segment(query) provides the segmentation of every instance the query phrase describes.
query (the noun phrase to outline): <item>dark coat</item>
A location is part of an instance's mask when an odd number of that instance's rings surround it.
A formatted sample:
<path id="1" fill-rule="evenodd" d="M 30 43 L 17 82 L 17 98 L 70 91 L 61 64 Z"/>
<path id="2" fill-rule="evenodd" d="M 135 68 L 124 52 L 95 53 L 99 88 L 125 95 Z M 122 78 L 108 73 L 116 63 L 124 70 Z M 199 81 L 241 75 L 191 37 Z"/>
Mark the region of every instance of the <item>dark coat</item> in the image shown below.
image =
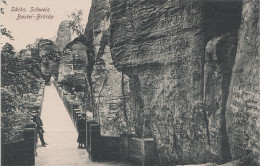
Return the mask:
<path id="1" fill-rule="evenodd" d="M 40 117 L 36 116 L 35 116 L 33 121 L 37 124 L 36 125 L 37 131 L 43 133 L 44 131 L 42 125 L 43 127 L 43 123 Z"/>
<path id="2" fill-rule="evenodd" d="M 85 143 L 86 141 L 86 121 L 84 119 L 80 119 L 77 124 L 78 132 L 78 137 L 77 142 L 80 143 Z"/>

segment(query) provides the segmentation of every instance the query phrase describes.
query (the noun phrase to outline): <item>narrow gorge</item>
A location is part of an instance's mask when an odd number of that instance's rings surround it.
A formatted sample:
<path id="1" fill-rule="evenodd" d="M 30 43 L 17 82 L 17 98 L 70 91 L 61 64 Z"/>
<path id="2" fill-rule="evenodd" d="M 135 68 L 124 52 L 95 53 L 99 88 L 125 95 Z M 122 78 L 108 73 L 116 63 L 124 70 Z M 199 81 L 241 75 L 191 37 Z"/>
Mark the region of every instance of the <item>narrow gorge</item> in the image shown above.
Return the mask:
<path id="1" fill-rule="evenodd" d="M 115 0 L 92 0 L 92 4 L 84 35 L 75 39 L 66 46 L 59 39 L 55 43 L 63 49 L 63 57 L 61 61 L 59 72 L 59 79 L 61 83 L 66 74 L 73 75 L 70 67 L 77 59 L 82 65 L 72 69 L 74 73 L 78 71 L 78 81 L 70 84 L 79 92 L 84 92 L 84 109 L 93 113 L 93 117 L 101 126 L 101 135 L 119 136 L 124 133 L 133 134 L 138 138 L 154 138 L 156 145 L 156 165 L 165 166 L 179 164 L 199 164 L 209 162 L 221 164 L 239 159 L 252 165 L 260 165 L 260 150 L 259 75 L 259 0 L 220 0 L 216 1 L 206 0 Z M 70 35 L 62 40 L 69 40 Z"/>

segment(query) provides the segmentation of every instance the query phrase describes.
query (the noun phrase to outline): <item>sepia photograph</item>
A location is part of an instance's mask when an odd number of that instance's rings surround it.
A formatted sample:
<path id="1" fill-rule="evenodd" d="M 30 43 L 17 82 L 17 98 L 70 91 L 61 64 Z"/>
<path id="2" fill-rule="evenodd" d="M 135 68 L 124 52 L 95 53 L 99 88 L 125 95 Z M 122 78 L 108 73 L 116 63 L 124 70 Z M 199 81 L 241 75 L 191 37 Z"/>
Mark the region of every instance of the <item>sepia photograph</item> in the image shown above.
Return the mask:
<path id="1" fill-rule="evenodd" d="M 260 166 L 260 20 L 260 0 L 0 0 L 1 58 L 1 166 L 7 166 Z"/>

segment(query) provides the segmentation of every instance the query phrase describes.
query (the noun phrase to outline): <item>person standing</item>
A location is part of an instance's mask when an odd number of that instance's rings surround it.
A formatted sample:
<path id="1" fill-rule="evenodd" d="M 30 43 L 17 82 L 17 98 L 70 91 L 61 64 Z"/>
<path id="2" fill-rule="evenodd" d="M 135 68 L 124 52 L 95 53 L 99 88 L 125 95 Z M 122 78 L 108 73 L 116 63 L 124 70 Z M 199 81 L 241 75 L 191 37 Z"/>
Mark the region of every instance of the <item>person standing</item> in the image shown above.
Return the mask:
<path id="1" fill-rule="evenodd" d="M 82 148 L 86 147 L 86 122 L 85 118 L 81 117 L 78 122 L 77 124 L 78 132 L 78 137 L 77 142 L 79 143 L 78 147 L 81 148 Z M 83 146 L 84 144 L 84 147 Z"/>
<path id="2" fill-rule="evenodd" d="M 55 80 L 54 75 L 51 75 L 50 81 L 51 79 L 51 84 L 55 84 L 54 83 Z"/>
<path id="3" fill-rule="evenodd" d="M 44 140 L 43 133 L 44 133 L 42 120 L 41 119 L 38 114 L 39 113 L 36 113 L 33 119 L 33 120 L 36 124 L 36 127 L 38 135 L 42 144 L 42 146 L 46 147 L 47 144 Z"/>

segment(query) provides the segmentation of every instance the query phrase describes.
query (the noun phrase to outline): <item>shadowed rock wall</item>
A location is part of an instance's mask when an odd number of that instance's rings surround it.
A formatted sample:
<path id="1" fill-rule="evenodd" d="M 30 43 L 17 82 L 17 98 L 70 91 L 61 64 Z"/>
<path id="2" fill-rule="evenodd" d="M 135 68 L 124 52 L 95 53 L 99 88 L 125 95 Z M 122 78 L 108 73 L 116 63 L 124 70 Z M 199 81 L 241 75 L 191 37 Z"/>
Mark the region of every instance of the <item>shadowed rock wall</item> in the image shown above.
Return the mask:
<path id="1" fill-rule="evenodd" d="M 257 1 L 231 1 L 221 0 L 217 1 L 203 0 L 163 0 L 159 1 L 137 0 L 122 1 L 118 0 L 93 0 L 85 35 L 87 39 L 87 43 L 91 48 L 91 59 L 95 62 L 90 71 L 93 96 L 102 86 L 102 80 L 112 73 L 110 80 L 114 79 L 118 72 L 106 63 L 111 64 L 110 53 L 115 68 L 129 78 L 129 122 L 133 122 L 134 130 L 137 136 L 141 138 L 148 137 L 153 137 L 156 143 L 159 165 L 189 164 L 211 162 L 222 163 L 234 159 L 238 159 L 245 154 L 256 157 L 259 152 L 258 116 L 259 112 L 258 102 L 259 78 L 259 53 L 258 51 L 259 9 Z M 104 86 L 104 93 L 100 93 L 103 99 L 118 92 L 116 87 Z M 245 111 L 236 111 L 236 102 L 241 100 L 243 104 L 238 106 Z M 244 93 L 250 89 L 251 97 L 246 99 Z M 106 72 L 100 75 L 100 68 Z M 248 112 L 249 108 L 253 110 L 254 114 Z M 253 55 L 248 58 L 244 55 Z M 107 108 L 103 107 L 99 112 Z M 114 89 L 110 93 L 109 89 Z M 242 134 L 241 139 L 238 134 Z M 237 32 L 240 25 L 239 33 Z"/>
<path id="2" fill-rule="evenodd" d="M 207 43 L 205 54 L 204 75 L 204 108 L 205 112 L 208 122 L 208 139 L 211 151 L 211 152 L 219 157 L 219 159 L 226 161 L 231 159 L 228 138 L 226 130 L 226 118 L 225 118 L 227 98 L 228 98 L 230 82 L 231 78 L 232 70 L 236 54 L 237 42 L 237 33 L 232 33 L 230 34 L 226 34 L 219 37 L 214 38 Z"/>
<path id="3" fill-rule="evenodd" d="M 101 135 L 119 136 L 119 134 L 124 133 L 130 130 L 128 122 L 129 112 L 129 106 L 128 102 L 129 98 L 128 77 L 120 72 L 114 67 L 113 62 L 111 56 L 110 43 L 109 39 L 110 35 L 110 23 L 109 12 L 110 6 L 109 1 L 99 0 L 94 0 L 90 11 L 88 23 L 86 27 L 85 35 L 87 39 L 87 44 L 91 46 L 91 50 L 88 50 L 91 61 L 92 59 L 92 64 L 91 69 L 88 70 L 89 74 L 89 83 L 91 90 L 91 95 L 94 114 L 94 118 L 100 123 L 101 127 Z"/>
<path id="4" fill-rule="evenodd" d="M 80 36 L 69 43 L 67 45 L 64 49 L 63 55 L 62 55 L 59 67 L 59 74 L 58 81 L 68 85 L 65 87 L 70 88 L 74 87 L 76 92 L 83 92 L 83 91 L 85 84 L 86 78 L 85 80 L 88 63 L 88 59 L 86 49 L 87 51 L 87 47 L 85 43 L 85 39 L 84 36 Z M 66 90 L 71 91 L 71 88 Z"/>
<path id="5" fill-rule="evenodd" d="M 259 57 L 259 38 L 260 40 L 259 31 L 260 27 L 259 16 L 259 1 L 244 0 L 243 2 L 242 19 L 238 35 L 239 37 L 237 53 L 234 67 L 232 75 L 230 91 L 228 101 L 226 117 L 227 119 L 227 129 L 229 138 L 231 154 L 234 159 L 239 159 L 243 158 L 248 159 L 248 164 L 253 163 L 256 165 L 260 165 L 260 126 L 260 115 L 259 100 L 260 102 L 259 79 L 260 64 Z"/>
<path id="6" fill-rule="evenodd" d="M 207 130 L 207 121 L 203 107 L 203 70 L 202 70 L 205 46 L 204 35 L 202 32 L 202 15 L 203 17 L 202 9 L 203 5 L 201 1 L 122 1 L 115 0 L 111 2 L 111 34 L 110 38 L 113 61 L 116 67 L 126 73 L 130 79 L 130 88 L 133 108 L 134 120 L 136 132 L 139 137 L 149 137 L 153 136 L 156 141 L 161 165 L 169 165 L 180 161 L 184 163 L 202 163 L 215 158 L 210 152 Z"/>

